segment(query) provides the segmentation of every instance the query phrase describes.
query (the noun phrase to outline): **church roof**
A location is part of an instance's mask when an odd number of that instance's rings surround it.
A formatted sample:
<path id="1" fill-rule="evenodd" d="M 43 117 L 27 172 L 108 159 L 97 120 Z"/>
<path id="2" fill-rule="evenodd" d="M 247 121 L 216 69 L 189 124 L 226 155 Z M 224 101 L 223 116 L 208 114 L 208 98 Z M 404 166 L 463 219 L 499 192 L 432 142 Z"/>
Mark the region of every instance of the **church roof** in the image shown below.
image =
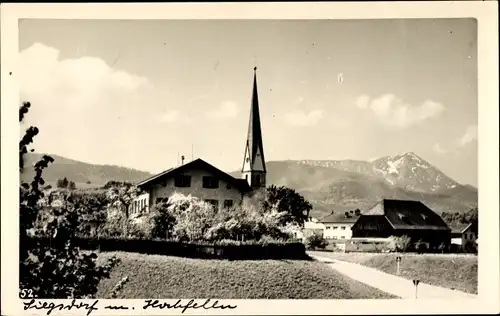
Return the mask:
<path id="1" fill-rule="evenodd" d="M 249 153 L 250 161 L 250 169 L 253 170 L 256 168 L 256 165 L 262 165 L 263 170 L 262 171 L 266 172 L 265 160 L 264 156 L 262 135 L 261 126 L 260 116 L 258 95 L 256 73 L 256 66 L 254 69 L 254 76 L 250 115 L 248 129 L 247 139 L 245 151 L 245 160 L 247 156 L 247 152 Z M 260 156 L 258 158 L 259 152 Z"/>
<path id="2" fill-rule="evenodd" d="M 251 190 L 246 180 L 236 178 L 219 169 L 205 161 L 199 158 L 197 159 L 178 167 L 168 169 L 142 181 L 137 184 L 138 187 L 145 187 L 163 181 L 167 178 L 169 178 L 193 168 L 203 169 L 208 171 L 216 175 L 221 179 L 226 181 L 231 184 L 236 188 L 243 192 L 247 192 Z"/>

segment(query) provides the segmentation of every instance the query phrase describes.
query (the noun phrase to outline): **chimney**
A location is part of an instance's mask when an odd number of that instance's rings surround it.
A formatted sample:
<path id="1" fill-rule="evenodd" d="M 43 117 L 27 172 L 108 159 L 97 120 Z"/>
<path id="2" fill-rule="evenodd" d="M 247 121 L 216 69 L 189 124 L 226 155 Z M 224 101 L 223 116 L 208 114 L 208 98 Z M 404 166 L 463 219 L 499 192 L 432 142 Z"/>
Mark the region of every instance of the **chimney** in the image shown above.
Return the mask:
<path id="1" fill-rule="evenodd" d="M 181 157 L 181 165 L 185 164 L 184 163 L 185 157 L 183 154 Z"/>

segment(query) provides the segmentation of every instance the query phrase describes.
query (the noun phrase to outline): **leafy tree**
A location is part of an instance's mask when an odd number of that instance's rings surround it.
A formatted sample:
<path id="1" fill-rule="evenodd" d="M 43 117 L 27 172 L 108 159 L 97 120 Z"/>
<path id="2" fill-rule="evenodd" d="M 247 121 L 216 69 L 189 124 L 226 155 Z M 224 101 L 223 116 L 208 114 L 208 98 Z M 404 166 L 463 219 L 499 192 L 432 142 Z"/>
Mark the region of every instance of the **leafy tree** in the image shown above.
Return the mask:
<path id="1" fill-rule="evenodd" d="M 328 245 L 328 241 L 320 234 L 314 233 L 306 238 L 306 246 L 307 248 L 312 250 L 317 249 L 325 249 Z"/>
<path id="2" fill-rule="evenodd" d="M 224 209 L 220 211 L 215 215 L 212 226 L 205 233 L 204 238 L 208 240 L 260 240 L 268 238 L 273 239 L 289 239 L 290 235 L 288 231 L 289 227 L 280 225 L 285 212 L 280 212 L 275 208 L 263 213 L 259 208 L 258 198 L 256 204 L 248 203 L 244 203 L 240 206 L 236 206 L 230 209 Z"/>
<path id="3" fill-rule="evenodd" d="M 138 197 L 141 191 L 137 187 L 132 184 L 128 183 L 124 183 L 117 186 L 112 186 L 108 188 L 107 194 L 107 198 L 109 202 L 109 207 L 115 207 L 121 211 L 125 214 L 126 218 L 129 218 L 130 214 L 129 215 L 130 207 L 134 201 L 134 199 Z"/>
<path id="4" fill-rule="evenodd" d="M 275 207 L 278 212 L 285 212 L 285 214 L 282 218 L 282 222 L 279 224 L 295 223 L 302 227 L 304 223 L 307 219 L 312 208 L 312 205 L 301 195 L 294 190 L 283 186 L 279 187 L 273 185 L 267 188 L 266 196 L 263 205 L 265 211 L 271 210 Z"/>
<path id="5" fill-rule="evenodd" d="M 175 223 L 172 228 L 173 236 L 181 240 L 201 240 L 206 232 L 212 225 L 217 212 L 213 206 L 197 198 L 190 195 L 186 196 L 176 193 L 169 198 L 168 203 L 170 204 L 168 208 L 169 213 L 175 218 Z"/>
<path id="6" fill-rule="evenodd" d="M 470 210 L 464 213 L 460 213 L 456 212 L 455 213 L 447 212 L 442 212 L 441 215 L 442 219 L 450 226 L 459 226 L 475 222 L 479 221 L 478 220 L 478 209 L 479 208 L 475 207 Z"/>
<path id="7" fill-rule="evenodd" d="M 76 188 L 76 186 L 74 182 L 73 181 L 69 181 L 68 185 L 68 189 L 73 190 L 77 189 Z"/>
<path id="8" fill-rule="evenodd" d="M 59 188 L 65 188 L 63 182 L 63 180 L 62 179 L 58 179 L 56 182 L 56 187 Z"/>
<path id="9" fill-rule="evenodd" d="M 130 186 L 134 185 L 133 184 L 129 182 L 124 181 L 120 181 L 110 180 L 102 187 L 105 189 L 107 189 L 115 187 Z"/>
<path id="10" fill-rule="evenodd" d="M 101 235 L 113 237 L 126 237 L 129 231 L 133 231 L 130 221 L 123 212 L 119 211 L 115 212 L 110 212 L 101 230 Z"/>
<path id="11" fill-rule="evenodd" d="M 171 205 L 167 202 L 162 202 L 153 206 L 148 214 L 148 218 L 151 229 L 150 234 L 152 238 L 164 238 L 169 239 L 172 235 L 172 231 L 176 221 L 175 217 L 172 211 Z"/>
<path id="12" fill-rule="evenodd" d="M 96 266 L 96 253 L 86 254 L 74 247 L 72 242 L 76 228 L 80 222 L 77 213 L 80 206 L 74 202 L 70 196 L 64 197 L 62 203 L 51 203 L 43 205 L 44 193 L 41 189 L 45 182 L 42 177 L 43 170 L 53 161 L 52 157 L 45 155 L 34 165 L 35 175 L 32 183 L 22 183 L 20 187 L 20 260 L 19 271 L 20 289 L 30 289 L 36 298 L 85 298 L 93 296 L 97 290 L 97 286 L 101 279 L 108 277 L 110 269 L 116 264 L 116 260 L 112 259 L 102 266 Z M 20 172 L 23 172 L 25 154 L 34 137 L 38 134 L 38 127 L 29 127 L 20 141 L 19 148 L 19 164 Z M 49 219 L 40 234 L 47 237 L 51 241 L 47 243 L 39 239 L 30 238 L 29 233 L 33 228 L 38 217 L 42 212 L 46 214 Z M 20 121 L 21 123 L 31 104 L 25 102 L 20 108 Z"/>

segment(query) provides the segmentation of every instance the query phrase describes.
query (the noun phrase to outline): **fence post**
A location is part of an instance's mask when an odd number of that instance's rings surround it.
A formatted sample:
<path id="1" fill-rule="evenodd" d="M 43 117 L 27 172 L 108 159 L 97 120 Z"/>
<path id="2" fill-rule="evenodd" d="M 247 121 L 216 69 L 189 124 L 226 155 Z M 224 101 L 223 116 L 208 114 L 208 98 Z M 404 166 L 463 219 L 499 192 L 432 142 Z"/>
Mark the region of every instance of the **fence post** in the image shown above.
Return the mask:
<path id="1" fill-rule="evenodd" d="M 396 258 L 397 268 L 397 275 L 400 275 L 400 268 L 401 256 L 397 256 Z"/>
<path id="2" fill-rule="evenodd" d="M 419 298 L 418 297 L 418 285 L 420 281 L 418 279 L 414 279 L 413 282 L 413 283 L 415 287 L 415 299 Z"/>

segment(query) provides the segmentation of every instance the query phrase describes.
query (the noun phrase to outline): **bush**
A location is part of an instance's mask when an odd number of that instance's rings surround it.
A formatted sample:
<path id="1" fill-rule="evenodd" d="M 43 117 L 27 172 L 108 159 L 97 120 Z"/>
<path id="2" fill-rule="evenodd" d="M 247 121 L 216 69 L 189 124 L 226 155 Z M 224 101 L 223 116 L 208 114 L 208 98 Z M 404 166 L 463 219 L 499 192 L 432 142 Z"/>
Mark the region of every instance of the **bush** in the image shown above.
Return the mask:
<path id="1" fill-rule="evenodd" d="M 306 238 L 306 244 L 307 248 L 312 250 L 317 249 L 324 249 L 328 246 L 328 242 L 322 235 L 318 234 L 312 234 L 312 235 Z"/>
<path id="2" fill-rule="evenodd" d="M 404 235 L 402 236 L 390 236 L 389 239 L 388 244 L 387 246 L 390 251 L 395 252 L 407 252 L 411 244 L 411 239 L 408 235 Z"/>
<path id="3" fill-rule="evenodd" d="M 103 187 L 105 189 L 107 189 L 119 187 L 127 187 L 132 186 L 132 183 L 124 181 L 118 181 L 110 180 L 112 181 L 108 181 Z"/>
<path id="4" fill-rule="evenodd" d="M 172 228 L 173 237 L 182 240 L 188 240 L 192 241 L 197 240 L 201 240 L 206 233 L 213 224 L 217 211 L 213 206 L 191 195 L 185 196 L 181 194 L 175 193 L 168 200 L 168 214 L 175 218 L 175 222 Z"/>
<path id="5" fill-rule="evenodd" d="M 284 212 L 279 212 L 274 208 L 264 211 L 254 204 L 248 201 L 240 206 L 221 210 L 215 214 L 212 226 L 208 229 L 204 235 L 204 239 L 213 241 L 225 239 L 240 240 L 246 241 L 249 240 L 274 239 L 287 240 L 291 237 L 288 231 L 291 227 L 284 227 L 280 226 Z"/>
<path id="6" fill-rule="evenodd" d="M 424 253 L 428 252 L 429 249 L 428 244 L 422 241 L 419 241 L 415 243 L 414 246 L 415 251 L 419 253 Z"/>
<path id="7" fill-rule="evenodd" d="M 274 209 L 279 212 L 284 214 L 280 217 L 280 222 L 279 224 L 283 226 L 289 223 L 293 223 L 302 226 L 307 219 L 312 208 L 312 205 L 301 195 L 293 189 L 282 186 L 278 187 L 272 185 L 267 188 L 265 198 L 262 205 L 266 211 Z"/>
<path id="8" fill-rule="evenodd" d="M 443 242 L 439 244 L 436 249 L 438 251 L 436 252 L 444 253 L 449 251 L 449 249 L 445 243 Z"/>
<path id="9" fill-rule="evenodd" d="M 465 253 L 477 253 L 477 245 L 473 242 L 469 241 L 467 242 L 466 242 L 463 248 Z"/>
<path id="10" fill-rule="evenodd" d="M 148 223 L 144 223 L 144 218 L 137 219 L 137 217 L 129 218 L 123 212 L 119 210 L 115 210 L 111 209 L 103 225 L 99 231 L 99 235 L 103 236 L 116 237 L 129 237 L 146 238 L 151 237 L 149 228 L 147 224 Z"/>

